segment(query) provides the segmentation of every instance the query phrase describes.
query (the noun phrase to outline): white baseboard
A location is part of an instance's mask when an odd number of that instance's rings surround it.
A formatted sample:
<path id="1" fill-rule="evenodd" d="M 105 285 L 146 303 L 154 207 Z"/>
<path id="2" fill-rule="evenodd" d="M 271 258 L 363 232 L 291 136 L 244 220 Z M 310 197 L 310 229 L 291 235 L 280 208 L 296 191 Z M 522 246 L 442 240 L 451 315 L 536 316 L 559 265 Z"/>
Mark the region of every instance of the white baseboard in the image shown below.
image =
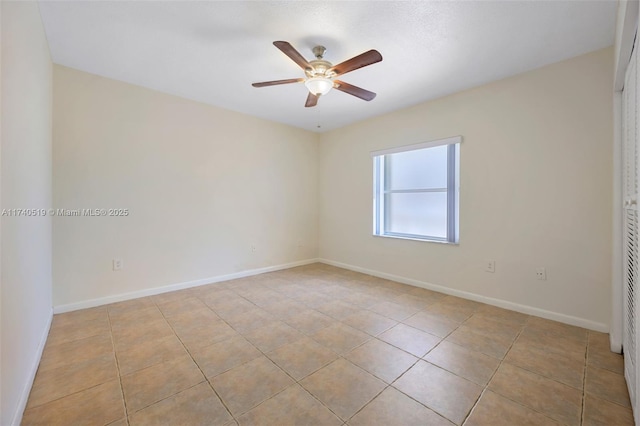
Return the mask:
<path id="1" fill-rule="evenodd" d="M 53 317 L 53 309 L 49 313 L 48 319 L 37 349 L 35 361 L 30 370 L 29 375 L 21 393 L 18 405 L 11 422 L 11 426 L 19 426 L 21 422 L 35 378 L 51 326 Z"/>
<path id="2" fill-rule="evenodd" d="M 606 333 L 609 329 L 608 325 L 586 319 L 563 314 L 534 307 L 476 294 L 439 285 L 408 278 L 373 270 L 330 260 L 319 258 L 319 262 L 338 267 L 386 279 L 451 295 L 499 307 L 564 323 L 592 330 Z"/>
<path id="3" fill-rule="evenodd" d="M 55 314 L 67 312 L 99 306 L 158 294 L 221 282 L 260 274 L 319 262 L 319 259 L 315 258 L 278 265 L 237 272 L 229 274 L 206 278 L 185 282 L 120 294 L 93 299 L 67 304 L 55 306 L 53 311 Z"/>

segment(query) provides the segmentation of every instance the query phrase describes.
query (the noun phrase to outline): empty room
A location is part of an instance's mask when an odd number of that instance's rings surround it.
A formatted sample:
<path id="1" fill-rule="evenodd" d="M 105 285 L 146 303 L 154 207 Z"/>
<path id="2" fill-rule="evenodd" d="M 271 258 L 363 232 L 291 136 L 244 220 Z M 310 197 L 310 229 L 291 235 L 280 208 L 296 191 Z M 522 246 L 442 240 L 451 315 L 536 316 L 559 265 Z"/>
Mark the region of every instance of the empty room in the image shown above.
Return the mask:
<path id="1" fill-rule="evenodd" d="M 640 325 L 638 318 L 639 229 L 638 208 L 640 77 L 635 43 L 640 9 L 637 1 L 153 1 L 0 1 L 1 45 L 0 92 L 0 425 L 399 425 L 635 425 L 640 419 Z"/>

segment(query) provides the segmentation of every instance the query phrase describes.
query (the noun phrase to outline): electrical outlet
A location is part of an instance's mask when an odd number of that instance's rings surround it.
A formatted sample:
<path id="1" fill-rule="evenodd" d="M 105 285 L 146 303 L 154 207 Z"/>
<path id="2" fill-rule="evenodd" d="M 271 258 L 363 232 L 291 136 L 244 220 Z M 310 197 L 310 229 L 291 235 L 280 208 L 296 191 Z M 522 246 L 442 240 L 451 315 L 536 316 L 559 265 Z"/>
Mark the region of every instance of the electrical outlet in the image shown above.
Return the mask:
<path id="1" fill-rule="evenodd" d="M 113 271 L 118 271 L 123 269 L 123 260 L 121 259 L 113 259 L 112 261 L 112 265 Z"/>
<path id="2" fill-rule="evenodd" d="M 250 247 L 251 252 L 256 252 L 257 248 L 255 244 L 252 244 Z"/>
<path id="3" fill-rule="evenodd" d="M 489 260 L 485 261 L 485 271 L 487 272 L 494 273 L 495 271 L 495 261 L 493 260 Z"/>
<path id="4" fill-rule="evenodd" d="M 543 281 L 547 279 L 546 269 L 544 267 L 540 267 L 536 269 L 536 276 L 537 280 L 543 280 Z"/>

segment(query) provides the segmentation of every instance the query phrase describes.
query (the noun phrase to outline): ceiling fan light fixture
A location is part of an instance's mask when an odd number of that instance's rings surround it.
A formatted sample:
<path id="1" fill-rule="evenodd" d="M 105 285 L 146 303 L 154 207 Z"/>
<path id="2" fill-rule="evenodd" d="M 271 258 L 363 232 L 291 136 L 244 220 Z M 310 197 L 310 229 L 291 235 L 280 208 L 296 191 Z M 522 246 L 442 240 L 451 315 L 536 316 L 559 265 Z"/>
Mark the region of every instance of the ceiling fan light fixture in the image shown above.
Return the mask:
<path id="1" fill-rule="evenodd" d="M 305 80 L 305 85 L 309 91 L 311 93 L 318 96 L 325 95 L 332 89 L 334 84 L 332 80 L 328 78 L 324 77 L 312 77 Z"/>
<path id="2" fill-rule="evenodd" d="M 278 80 L 253 83 L 252 87 L 263 87 L 286 84 L 304 82 L 305 86 L 309 91 L 304 107 L 315 107 L 320 96 L 325 95 L 333 88 L 366 101 L 372 101 L 377 94 L 334 78 L 369 65 L 382 61 L 381 53 L 373 49 L 351 58 L 336 65 L 322 59 L 326 49 L 322 46 L 315 46 L 312 50 L 317 59 L 308 61 L 289 43 L 285 41 L 274 41 L 273 44 L 300 67 L 305 72 L 305 78 Z"/>

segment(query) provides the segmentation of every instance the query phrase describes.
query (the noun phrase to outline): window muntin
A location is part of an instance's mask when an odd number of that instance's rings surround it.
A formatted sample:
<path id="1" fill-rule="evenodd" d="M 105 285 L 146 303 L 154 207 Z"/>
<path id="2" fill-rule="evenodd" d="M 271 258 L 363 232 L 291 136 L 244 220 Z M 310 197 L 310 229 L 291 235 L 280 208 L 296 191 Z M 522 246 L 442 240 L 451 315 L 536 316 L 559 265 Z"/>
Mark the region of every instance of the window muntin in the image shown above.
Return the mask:
<path id="1" fill-rule="evenodd" d="M 381 151 L 373 152 L 374 166 L 374 235 L 453 243 L 458 243 L 458 206 L 459 146 L 461 136 L 438 141 Z"/>

